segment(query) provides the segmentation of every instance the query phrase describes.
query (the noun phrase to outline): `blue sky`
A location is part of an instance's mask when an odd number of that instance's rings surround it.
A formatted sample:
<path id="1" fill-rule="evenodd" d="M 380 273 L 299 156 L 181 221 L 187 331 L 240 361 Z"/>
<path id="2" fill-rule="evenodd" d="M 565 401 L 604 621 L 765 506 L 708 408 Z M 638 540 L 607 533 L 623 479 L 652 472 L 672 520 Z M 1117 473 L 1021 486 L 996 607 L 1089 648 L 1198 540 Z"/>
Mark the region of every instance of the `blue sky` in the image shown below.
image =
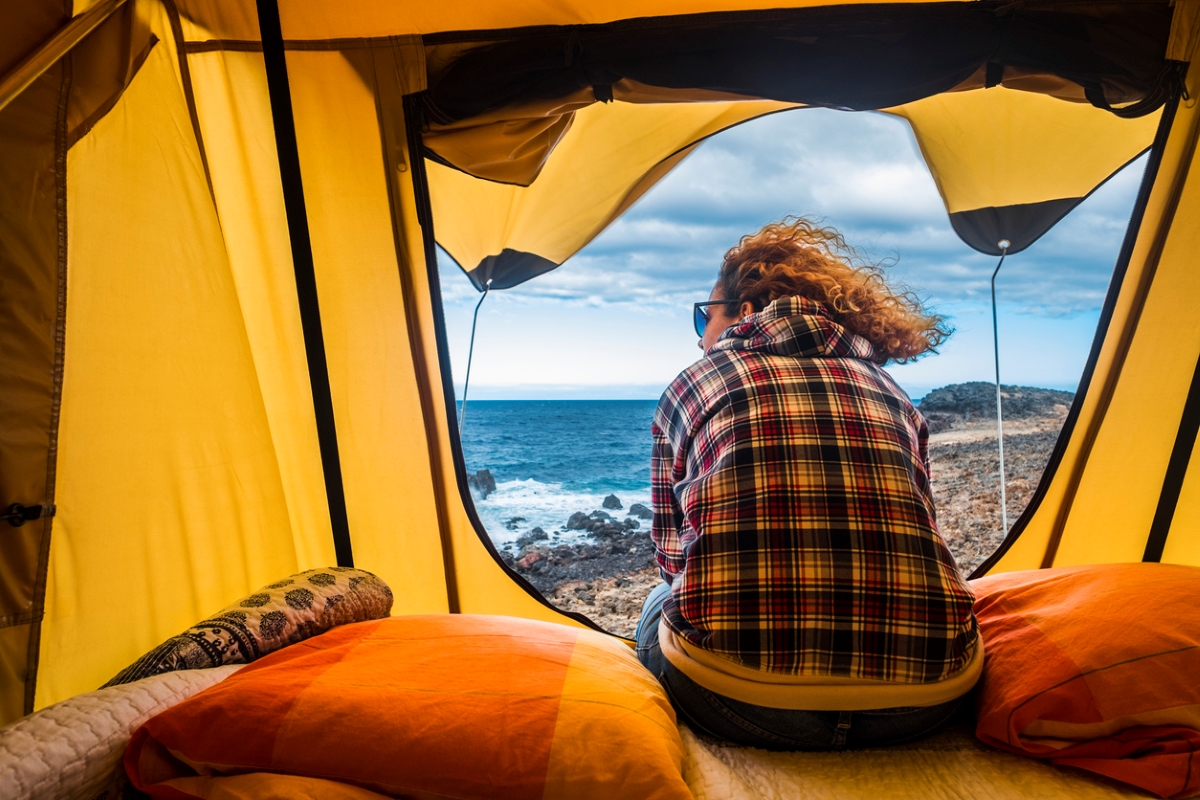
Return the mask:
<path id="1" fill-rule="evenodd" d="M 914 399 L 946 383 L 994 379 L 989 282 L 996 259 L 972 251 L 955 234 L 906 122 L 886 115 L 804 108 L 753 121 L 711 138 L 586 248 L 555 271 L 511 290 L 491 293 L 480 311 L 469 399 L 657 398 L 676 374 L 700 357 L 690 320 L 692 303 L 707 298 L 723 254 L 742 235 L 789 214 L 813 215 L 836 227 L 872 260 L 891 260 L 890 280 L 914 290 L 931 309 L 948 317 L 956 331 L 937 355 L 888 369 Z M 1007 260 L 998 279 L 1002 381 L 1007 383 L 1073 390 L 1079 380 L 1144 165 L 1141 159 L 1108 182 L 1031 248 Z M 461 398 L 472 313 L 478 295 L 452 260 L 442 253 L 440 270 L 454 377 Z"/>

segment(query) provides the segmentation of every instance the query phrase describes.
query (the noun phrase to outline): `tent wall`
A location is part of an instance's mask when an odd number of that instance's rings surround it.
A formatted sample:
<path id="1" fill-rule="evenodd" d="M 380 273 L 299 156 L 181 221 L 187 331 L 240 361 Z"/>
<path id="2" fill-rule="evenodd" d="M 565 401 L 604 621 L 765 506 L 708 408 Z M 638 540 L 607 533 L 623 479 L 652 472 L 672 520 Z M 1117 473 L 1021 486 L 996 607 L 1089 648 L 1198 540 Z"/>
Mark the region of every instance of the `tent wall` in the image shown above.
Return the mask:
<path id="1" fill-rule="evenodd" d="M 169 7 L 143 0 L 136 15 L 157 39 L 109 111 L 65 153 L 66 342 L 56 481 L 57 504 L 36 685 L 37 708 L 94 688 L 147 649 L 258 586 L 296 570 L 332 564 L 334 560 L 262 54 L 244 49 L 199 49 L 183 57 Z M 437 327 L 407 148 L 402 96 L 415 88 L 404 42 L 371 42 L 343 51 L 325 48 L 287 53 L 355 563 L 387 579 L 396 594 L 394 613 L 480 611 L 565 620 L 511 580 L 479 539 L 460 498 L 439 356 Z M 57 229 L 53 191 L 49 194 L 41 301 L 46 302 L 38 359 L 53 365 Z M 29 626 L 6 639 L 6 720 L 23 713 Z M 10 560 L 35 575 L 39 523 L 27 525 L 35 551 Z M 45 91 L 56 99 L 62 81 L 47 73 Z M 46 464 L 45 438 L 30 447 Z M 42 401 L 40 430 L 46 431 L 49 408 Z"/>
<path id="2" fill-rule="evenodd" d="M 1195 310 L 1200 288 L 1197 254 L 1200 250 L 1200 179 L 1194 157 L 1200 125 L 1200 109 L 1193 100 L 1179 103 L 1127 268 L 1111 299 L 1111 318 L 1101 332 L 1094 370 L 1084 395 L 1077 399 L 1077 415 L 1054 473 L 1022 533 L 992 568 L 992 572 L 1053 566 L 1142 560 L 1164 495 L 1168 466 L 1177 441 L 1190 449 L 1186 425 L 1182 439 L 1179 435 L 1200 349 L 1200 317 Z M 1173 563 L 1200 564 L 1200 544 L 1195 523 L 1200 515 L 1200 476 L 1189 468 L 1176 507 L 1164 510 L 1159 525 L 1168 528 L 1162 559 Z M 1187 77 L 1188 94 L 1194 98 L 1200 89 L 1200 64 L 1193 62 Z"/>
<path id="3" fill-rule="evenodd" d="M 64 65 L 53 67 L 0 114 L 0 248 L 0 393 L 0 503 L 4 509 L 11 503 L 31 504 L 52 503 L 61 322 L 62 247 L 59 238 L 59 204 L 63 187 L 57 161 L 65 155 L 65 107 L 59 102 L 64 81 Z M 0 522 L 0 721 L 12 720 L 24 713 L 31 636 L 36 636 L 52 518 L 43 518 L 14 529 Z"/>
<path id="4" fill-rule="evenodd" d="M 291 571 L 334 563 L 334 552 L 265 73 L 253 4 L 242 0 L 133 0 L 0 114 L 0 270 L 0 382 L 0 486 L 4 502 L 56 502 L 58 513 L 0 538 L 0 721 L 99 685 L 140 653 L 252 589 Z M 474 2 L 388 4 L 299 0 L 282 5 L 287 59 L 355 564 L 379 574 L 394 587 L 397 613 L 463 611 L 571 621 L 536 598 L 501 565 L 476 529 L 453 428 L 453 396 L 431 252 L 434 233 L 422 160 L 413 161 L 405 95 L 421 89 L 423 74 L 408 35 L 439 30 L 604 21 L 630 16 L 779 6 L 756 2 L 559 3 L 521 6 Z M 1200 477 L 1185 425 L 1200 346 L 1200 322 L 1194 313 L 1200 184 L 1192 163 L 1200 112 L 1180 105 L 1095 365 L 1057 468 L 1024 532 L 992 569 L 1142 559 L 1155 520 L 1166 527 L 1163 560 L 1199 564 Z M 26 43 L 0 31 L 0 61 L 13 62 L 67 14 L 57 3 L 31 4 Z M 1173 456 L 1181 474 L 1179 500 L 1164 518 L 1162 490 Z M 1200 89 L 1196 68 L 1187 78 L 1192 98 Z M 605 220 L 626 203 L 617 192 Z"/>
<path id="5" fill-rule="evenodd" d="M 67 153 L 67 337 L 56 483 L 58 513 L 51 553 L 36 702 L 39 706 L 98 686 L 137 655 L 257 585 L 299 568 L 328 563 L 328 537 L 316 537 L 320 527 L 300 518 L 293 526 L 278 452 L 271 436 L 291 433 L 269 414 L 244 320 L 256 311 L 239 294 L 181 83 L 168 20 L 157 5 L 143 5 L 160 40 L 114 108 Z M 311 412 L 292 414 L 300 426 L 311 425 Z"/>

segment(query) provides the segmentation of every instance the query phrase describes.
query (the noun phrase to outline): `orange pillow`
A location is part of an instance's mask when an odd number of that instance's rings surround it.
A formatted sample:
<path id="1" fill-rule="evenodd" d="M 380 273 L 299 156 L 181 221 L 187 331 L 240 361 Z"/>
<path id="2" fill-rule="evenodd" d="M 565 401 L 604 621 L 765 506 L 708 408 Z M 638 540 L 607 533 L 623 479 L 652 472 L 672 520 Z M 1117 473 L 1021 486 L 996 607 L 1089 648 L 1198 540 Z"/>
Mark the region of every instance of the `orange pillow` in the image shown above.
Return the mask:
<path id="1" fill-rule="evenodd" d="M 982 741 L 1005 750 L 1089 770 L 1145 789 L 1162 797 L 1182 798 L 1200 795 L 1200 583 L 1200 568 L 1146 563 L 1089 566 L 1006 573 L 973 581 L 976 612 L 987 656 L 980 688 L 977 734 Z"/>
<path id="2" fill-rule="evenodd" d="M 673 712 L 659 684 L 624 643 L 603 634 L 554 624 L 494 616 L 438 615 L 402 617 L 348 625 L 266 656 L 220 684 L 152 718 L 134 734 L 124 762 L 133 784 L 153 797 L 180 798 L 234 794 L 230 776 L 260 771 L 338 782 L 392 796 L 475 798 L 691 798 L 681 776 L 682 748 Z"/>

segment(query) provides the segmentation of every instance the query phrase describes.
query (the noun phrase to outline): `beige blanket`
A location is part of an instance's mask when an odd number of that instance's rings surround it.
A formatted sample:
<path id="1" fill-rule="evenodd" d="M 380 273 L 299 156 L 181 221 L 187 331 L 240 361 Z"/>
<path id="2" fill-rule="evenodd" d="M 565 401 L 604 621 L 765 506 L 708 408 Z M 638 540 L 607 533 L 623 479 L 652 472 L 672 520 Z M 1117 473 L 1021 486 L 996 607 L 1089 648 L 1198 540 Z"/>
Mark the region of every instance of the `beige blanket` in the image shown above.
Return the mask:
<path id="1" fill-rule="evenodd" d="M 1119 798 L 1151 798 L 1151 794 L 1080 771 L 1064 768 L 991 749 L 980 743 L 967 728 L 955 728 L 915 743 L 885 749 L 826 753 L 778 753 L 755 749 L 709 744 L 681 725 L 685 749 L 684 778 L 697 800 L 1018 800 L 1062 798 L 1066 800 L 1115 800 Z"/>

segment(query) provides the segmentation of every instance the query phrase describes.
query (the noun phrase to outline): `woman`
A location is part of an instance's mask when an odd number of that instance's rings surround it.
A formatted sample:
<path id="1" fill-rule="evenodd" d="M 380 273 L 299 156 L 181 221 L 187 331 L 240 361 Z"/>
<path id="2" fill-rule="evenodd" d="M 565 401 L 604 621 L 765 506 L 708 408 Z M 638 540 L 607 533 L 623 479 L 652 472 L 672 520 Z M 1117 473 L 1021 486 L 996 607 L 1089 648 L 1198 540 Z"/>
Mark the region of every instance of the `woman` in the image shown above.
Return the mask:
<path id="1" fill-rule="evenodd" d="M 774 749 L 820 749 L 877 746 L 925 736 L 949 720 L 980 675 L 982 654 L 969 590 L 937 530 L 930 485 L 926 423 L 882 365 L 908 361 L 932 350 L 951 333 L 940 317 L 925 314 L 914 296 L 889 290 L 878 267 L 860 263 L 836 231 L 791 217 L 744 238 L 727 253 L 708 303 L 697 303 L 696 324 L 705 356 L 678 376 L 660 399 L 652 428 L 652 536 L 664 580 L 645 602 L 637 633 L 639 659 L 661 680 L 681 718 L 699 733 L 732 743 Z"/>

